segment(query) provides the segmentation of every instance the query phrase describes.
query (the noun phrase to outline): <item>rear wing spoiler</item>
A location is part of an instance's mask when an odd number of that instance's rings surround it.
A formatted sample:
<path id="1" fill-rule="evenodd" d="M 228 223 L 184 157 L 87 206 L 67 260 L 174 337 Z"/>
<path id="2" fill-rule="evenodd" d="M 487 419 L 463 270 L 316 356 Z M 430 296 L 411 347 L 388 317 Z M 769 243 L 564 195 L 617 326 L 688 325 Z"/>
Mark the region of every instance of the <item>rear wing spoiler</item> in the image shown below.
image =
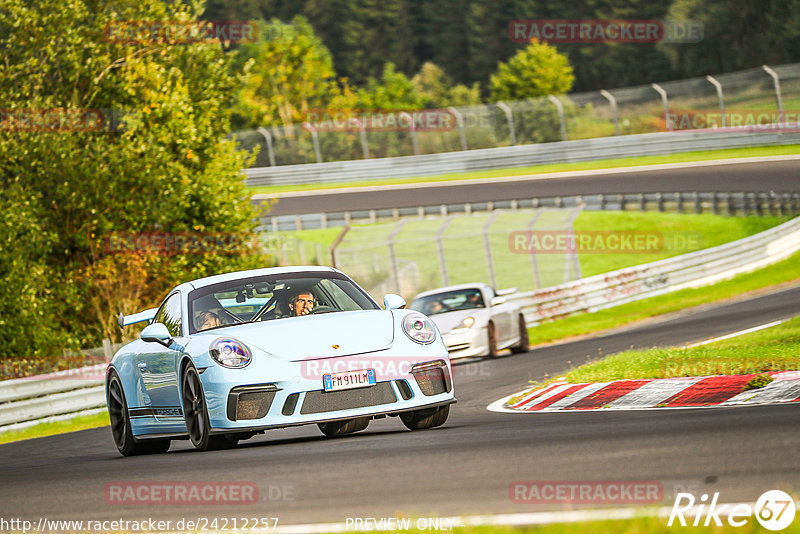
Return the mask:
<path id="1" fill-rule="evenodd" d="M 120 313 L 118 317 L 118 323 L 121 328 L 133 324 L 152 320 L 157 312 L 158 308 L 153 308 L 126 316 Z"/>

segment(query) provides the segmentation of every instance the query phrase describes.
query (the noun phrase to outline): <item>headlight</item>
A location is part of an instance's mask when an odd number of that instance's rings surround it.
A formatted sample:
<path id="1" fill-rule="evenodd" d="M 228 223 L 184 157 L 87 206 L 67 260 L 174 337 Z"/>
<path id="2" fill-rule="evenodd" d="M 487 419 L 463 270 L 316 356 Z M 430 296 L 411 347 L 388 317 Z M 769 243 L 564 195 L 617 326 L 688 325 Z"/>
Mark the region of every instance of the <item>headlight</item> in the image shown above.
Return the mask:
<path id="1" fill-rule="evenodd" d="M 451 330 L 450 333 L 461 333 L 467 330 L 472 327 L 476 320 L 470 316 L 464 319 L 459 325 Z"/>
<path id="2" fill-rule="evenodd" d="M 402 325 L 405 334 L 415 342 L 423 344 L 428 344 L 434 341 L 436 334 L 435 328 L 431 321 L 424 315 L 417 313 L 412 313 L 407 315 L 403 318 Z"/>
<path id="3" fill-rule="evenodd" d="M 249 364 L 252 357 L 250 350 L 242 343 L 232 338 L 217 338 L 211 345 L 209 349 L 209 353 L 216 362 L 225 367 L 232 368 L 240 368 Z"/>

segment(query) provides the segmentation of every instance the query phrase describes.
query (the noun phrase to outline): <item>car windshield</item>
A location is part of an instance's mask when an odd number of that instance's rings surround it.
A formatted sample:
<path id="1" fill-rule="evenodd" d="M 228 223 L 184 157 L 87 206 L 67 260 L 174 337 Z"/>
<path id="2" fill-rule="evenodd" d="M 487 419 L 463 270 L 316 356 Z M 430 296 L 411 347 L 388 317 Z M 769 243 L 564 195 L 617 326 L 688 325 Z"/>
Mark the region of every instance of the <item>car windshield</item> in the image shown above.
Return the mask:
<path id="1" fill-rule="evenodd" d="M 418 298 L 413 301 L 409 308 L 430 316 L 451 311 L 486 307 L 483 298 L 479 289 L 475 288 L 470 288 L 433 294 Z"/>
<path id="2" fill-rule="evenodd" d="M 190 318 L 190 334 L 231 325 L 316 314 L 347 311 L 380 309 L 366 294 L 347 277 L 339 273 L 299 273 L 298 272 L 239 279 L 212 285 L 194 290 L 189 295 L 188 309 Z"/>

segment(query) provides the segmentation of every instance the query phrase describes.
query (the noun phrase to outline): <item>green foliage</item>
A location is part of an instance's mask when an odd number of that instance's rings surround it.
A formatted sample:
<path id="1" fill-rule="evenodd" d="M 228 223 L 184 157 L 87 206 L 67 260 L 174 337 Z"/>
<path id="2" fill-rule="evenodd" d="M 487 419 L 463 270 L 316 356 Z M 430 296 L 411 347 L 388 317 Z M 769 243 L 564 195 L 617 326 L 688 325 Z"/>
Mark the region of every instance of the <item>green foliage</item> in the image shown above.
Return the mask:
<path id="1" fill-rule="evenodd" d="M 101 131 L 68 127 L 28 129 L 5 123 L 10 132 L 0 137 L 0 182 L 4 199 L 0 221 L 0 272 L 9 280 L 0 293 L 0 341 L 4 355 L 55 355 L 65 346 L 98 346 L 103 335 L 120 335 L 106 327 L 120 310 L 130 314 L 143 305 L 154 305 L 168 287 L 189 278 L 261 263 L 261 258 L 244 250 L 165 256 L 145 251 L 133 256 L 106 254 L 107 238 L 114 232 L 132 233 L 249 235 L 254 226 L 254 212 L 248 201 L 240 172 L 248 158 L 223 137 L 229 132 L 226 110 L 239 79 L 230 75 L 229 62 L 218 42 L 186 44 L 162 41 L 125 44 L 106 38 L 106 25 L 121 21 L 192 21 L 195 15 L 189 7 L 152 0 L 124 0 L 109 4 L 78 0 L 7 0 L 0 18 L 0 35 L 4 35 L 4 60 L 0 65 L 0 96 L 5 108 L 24 115 L 55 108 L 83 113 L 101 109 L 104 117 L 122 117 L 120 128 L 109 126 Z"/>
<path id="2" fill-rule="evenodd" d="M 492 101 L 525 99 L 549 95 L 558 95 L 566 93 L 571 89 L 574 78 L 571 67 L 566 57 L 558 52 L 555 48 L 545 43 L 541 43 L 534 39 L 525 49 L 520 51 L 506 63 L 500 63 L 496 73 L 490 77 L 490 88 Z"/>
<path id="3" fill-rule="evenodd" d="M 439 67 L 431 62 L 426 62 L 412 79 L 415 90 L 423 99 L 423 107 L 427 109 L 434 108 L 444 108 L 450 106 L 461 106 L 476 105 L 481 103 L 480 90 L 477 83 L 470 87 L 460 84 L 454 86 L 449 76 Z"/>
<path id="4" fill-rule="evenodd" d="M 303 17 L 297 16 L 288 25 L 274 18 L 268 23 L 259 24 L 259 40 L 255 43 L 241 45 L 237 51 L 232 71 L 245 71 L 245 78 L 234 107 L 234 126 L 239 128 L 299 123 L 307 119 L 309 112 L 328 107 L 342 92 L 336 78 L 330 53 L 309 24 Z"/>
<path id="5" fill-rule="evenodd" d="M 395 65 L 391 63 L 385 63 L 380 80 L 370 76 L 364 88 L 357 90 L 357 108 L 364 110 L 381 110 L 385 111 L 422 109 L 424 104 L 423 97 L 417 91 L 411 80 L 401 72 L 397 71 Z"/>
<path id="6" fill-rule="evenodd" d="M 765 387 L 775 379 L 771 375 L 765 374 L 761 374 L 751 379 L 743 386 L 742 391 L 746 391 L 754 389 L 759 389 Z"/>

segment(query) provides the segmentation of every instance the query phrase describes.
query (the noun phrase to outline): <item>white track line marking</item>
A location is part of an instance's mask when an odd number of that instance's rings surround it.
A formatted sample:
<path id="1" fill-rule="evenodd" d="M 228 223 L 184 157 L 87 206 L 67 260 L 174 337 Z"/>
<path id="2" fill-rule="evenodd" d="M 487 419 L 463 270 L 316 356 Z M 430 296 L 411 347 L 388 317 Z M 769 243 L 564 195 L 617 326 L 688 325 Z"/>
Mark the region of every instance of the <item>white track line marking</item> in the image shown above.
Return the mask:
<path id="1" fill-rule="evenodd" d="M 704 345 L 750 333 L 778 325 L 789 320 L 789 318 L 775 321 L 746 329 L 725 335 L 680 347 L 686 349 Z"/>

